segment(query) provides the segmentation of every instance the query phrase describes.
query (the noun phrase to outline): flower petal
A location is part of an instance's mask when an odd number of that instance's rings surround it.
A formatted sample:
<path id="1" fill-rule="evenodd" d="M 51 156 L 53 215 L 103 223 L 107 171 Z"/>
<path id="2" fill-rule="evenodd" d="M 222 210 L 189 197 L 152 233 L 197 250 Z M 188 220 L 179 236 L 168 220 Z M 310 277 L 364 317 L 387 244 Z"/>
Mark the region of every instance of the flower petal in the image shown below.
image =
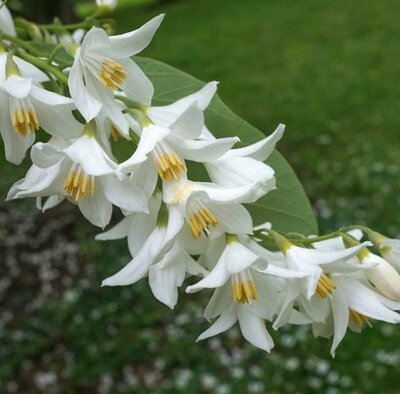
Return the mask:
<path id="1" fill-rule="evenodd" d="M 212 325 L 197 338 L 196 342 L 205 339 L 219 334 L 231 328 L 236 322 L 238 318 L 236 309 L 235 305 L 232 304 L 230 308 L 225 311 Z"/>
<path id="2" fill-rule="evenodd" d="M 84 82 L 83 68 L 80 62 L 79 56 L 77 56 L 71 69 L 69 75 L 68 84 L 71 96 L 76 106 L 83 116 L 87 122 L 88 122 L 94 118 L 98 115 L 102 107 L 102 103 L 90 92 Z"/>
<path id="3" fill-rule="evenodd" d="M 133 60 L 129 59 L 125 59 L 123 60 L 119 60 L 119 62 L 124 68 L 128 74 L 128 78 L 121 87 L 121 88 L 126 94 L 130 99 L 134 100 L 146 105 L 150 105 L 154 94 L 154 88 L 152 83 L 148 77 L 145 74 L 137 65 Z"/>
<path id="4" fill-rule="evenodd" d="M 271 135 L 256 143 L 243 148 L 235 149 L 229 152 L 227 156 L 234 156 L 249 157 L 261 161 L 265 161 L 270 155 L 275 148 L 277 142 L 282 138 L 285 128 L 285 124 L 280 124 L 277 128 Z"/>
<path id="5" fill-rule="evenodd" d="M 131 183 L 128 178 L 121 180 L 119 180 L 110 174 L 109 176 L 104 176 L 102 180 L 104 187 L 104 192 L 107 199 L 115 205 L 123 209 L 127 210 L 131 212 L 148 212 L 148 206 L 147 199 L 143 192 Z"/>
<path id="6" fill-rule="evenodd" d="M 102 282 L 102 286 L 119 286 L 133 284 L 145 276 L 158 254 L 162 246 L 165 235 L 165 228 L 156 227 L 144 244 L 138 255 L 119 271 Z"/>
<path id="7" fill-rule="evenodd" d="M 187 140 L 176 135 L 169 135 L 168 140 L 173 146 L 175 151 L 185 159 L 197 162 L 207 162 L 216 160 L 227 152 L 238 141 L 238 137 L 230 137 L 211 140 Z"/>
<path id="8" fill-rule="evenodd" d="M 130 57 L 140 52 L 148 46 L 161 23 L 164 17 L 164 13 L 155 17 L 138 29 L 127 33 L 110 37 L 110 46 L 107 50 L 108 56 L 118 58 Z"/>
<path id="9" fill-rule="evenodd" d="M 185 139 L 194 139 L 198 138 L 202 130 L 204 123 L 204 117 L 203 112 L 196 103 L 192 103 L 169 127 L 174 135 L 181 137 Z"/>
<path id="10" fill-rule="evenodd" d="M 104 194 L 102 185 L 98 182 L 96 182 L 94 195 L 90 197 L 86 197 L 80 200 L 79 200 L 78 204 L 81 212 L 86 219 L 91 223 L 96 226 L 100 227 L 104 229 L 111 220 L 112 210 L 112 205 L 107 199 Z"/>
<path id="11" fill-rule="evenodd" d="M 349 322 L 349 311 L 347 303 L 346 298 L 339 288 L 335 290 L 334 295 L 331 299 L 332 313 L 333 314 L 334 332 L 333 341 L 331 349 L 331 353 L 332 357 L 335 357 L 335 352 L 338 346 L 344 337 L 346 333 Z"/>
<path id="12" fill-rule="evenodd" d="M 161 125 L 168 126 L 172 124 L 180 115 L 186 111 L 188 107 L 195 103 L 199 106 L 203 112 L 209 105 L 217 89 L 217 82 L 214 81 L 207 84 L 202 88 L 196 92 L 172 103 L 172 104 L 164 106 L 154 106 L 149 108 L 147 113 L 154 122 Z"/>
<path id="13" fill-rule="evenodd" d="M 274 346 L 274 343 L 272 338 L 266 329 L 265 324 L 263 320 L 253 315 L 246 306 L 239 306 L 238 311 L 238 318 L 241 331 L 245 339 L 256 347 L 269 353 Z"/>
<path id="14" fill-rule="evenodd" d="M 228 159 L 222 159 L 206 163 L 205 166 L 212 181 L 222 186 L 229 187 L 239 187 L 250 183 L 267 182 L 271 181 L 271 187 L 275 187 L 274 170 L 269 166 L 259 161 L 257 161 L 251 158 L 243 157 L 232 157 Z"/>

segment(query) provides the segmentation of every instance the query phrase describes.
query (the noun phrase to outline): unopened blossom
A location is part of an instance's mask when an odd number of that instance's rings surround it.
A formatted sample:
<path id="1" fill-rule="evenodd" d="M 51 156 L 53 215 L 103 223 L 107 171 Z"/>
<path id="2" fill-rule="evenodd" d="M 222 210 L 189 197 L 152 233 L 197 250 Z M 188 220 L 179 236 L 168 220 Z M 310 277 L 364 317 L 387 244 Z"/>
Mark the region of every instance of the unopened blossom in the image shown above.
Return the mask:
<path id="1" fill-rule="evenodd" d="M 123 90 L 133 99 L 139 95 L 142 100 L 146 99 L 147 91 L 151 94 L 147 99 L 146 104 L 150 102 L 153 92 L 153 88 L 150 81 L 136 64 L 131 57 L 144 49 L 148 45 L 163 19 L 163 15 L 159 15 L 138 29 L 124 34 L 109 37 L 103 29 L 93 27 L 85 36 L 80 47 L 75 50 L 74 62 L 69 75 L 69 85 L 71 96 L 75 104 L 87 121 L 91 120 L 99 114 L 100 110 L 116 124 L 118 128 L 126 132 L 128 128 L 128 123 L 114 99 L 114 91 Z"/>
<path id="2" fill-rule="evenodd" d="M 359 253 L 359 259 L 362 264 L 370 264 L 371 268 L 365 270 L 365 274 L 369 281 L 375 286 L 378 291 L 386 297 L 393 300 L 400 301 L 400 274 L 383 258 L 366 250 Z"/>
<path id="3" fill-rule="evenodd" d="M 28 172 L 26 179 L 17 183 L 13 189 L 12 198 L 62 195 L 78 205 L 82 213 L 92 224 L 103 228 L 110 222 L 112 211 L 112 206 L 115 205 L 125 210 L 135 212 L 147 212 L 147 199 L 141 191 L 129 181 L 127 177 L 117 171 L 117 164 L 110 159 L 98 143 L 93 132 L 92 124 L 85 126 L 85 131 L 83 136 L 69 142 L 53 143 L 37 143 L 32 149 L 31 155 L 34 165 L 42 169 L 41 182 L 37 184 L 33 184 Z M 37 168 L 35 172 L 37 177 Z"/>
<path id="4" fill-rule="evenodd" d="M 99 12 L 100 14 L 104 12 L 105 13 L 111 11 L 115 9 L 118 3 L 118 0 L 96 0 L 96 4 L 99 9 Z"/>
<path id="5" fill-rule="evenodd" d="M 76 121 L 72 114 L 74 107 L 71 99 L 46 90 L 38 86 L 29 78 L 22 77 L 18 68 L 9 57 L 9 64 L 7 67 L 7 77 L 4 83 L 0 87 L 0 114 L 2 121 L 0 128 L 5 147 L 6 159 L 12 163 L 19 164 L 23 159 L 27 150 L 35 140 L 35 132 L 41 128 L 50 134 L 56 136 L 63 136 L 67 138 L 72 138 L 80 135 L 82 127 L 80 123 Z"/>
<path id="6" fill-rule="evenodd" d="M 400 239 L 395 239 L 389 238 L 377 232 L 369 230 L 367 234 L 372 242 L 377 246 L 383 258 L 387 261 L 400 273 Z"/>

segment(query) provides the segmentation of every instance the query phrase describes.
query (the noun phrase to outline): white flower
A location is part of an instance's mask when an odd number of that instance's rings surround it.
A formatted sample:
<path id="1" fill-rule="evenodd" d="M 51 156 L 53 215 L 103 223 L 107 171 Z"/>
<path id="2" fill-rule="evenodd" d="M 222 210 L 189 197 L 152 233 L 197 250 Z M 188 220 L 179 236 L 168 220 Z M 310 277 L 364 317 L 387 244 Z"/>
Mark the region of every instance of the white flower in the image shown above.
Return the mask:
<path id="1" fill-rule="evenodd" d="M 216 288 L 210 301 L 205 311 L 205 317 L 209 320 L 221 315 L 213 325 L 200 336 L 198 340 L 210 337 L 228 329 L 238 320 L 243 336 L 254 345 L 269 352 L 273 346 L 273 342 L 265 328 L 264 320 L 271 321 L 276 314 L 281 303 L 279 293 L 280 284 L 278 278 L 298 278 L 304 274 L 273 266 L 276 259 L 275 254 L 267 251 L 260 252 L 261 247 L 247 237 L 240 238 L 234 235 L 226 235 L 226 243 L 222 253 L 218 252 L 218 246 L 205 253 L 205 259 L 200 257 L 199 262 L 209 265 L 206 260 L 216 260 L 217 262 L 208 275 L 197 283 L 188 287 L 186 290 L 189 294 L 206 288 Z M 300 314 L 294 311 L 290 321 L 295 324 Z"/>
<path id="2" fill-rule="evenodd" d="M 228 234 L 226 237 L 226 244 L 225 248 L 214 267 L 208 275 L 197 283 L 188 287 L 186 290 L 189 294 L 206 288 L 215 288 L 223 286 L 230 279 L 233 292 L 233 297 L 236 302 L 243 303 L 249 303 L 258 298 L 257 291 L 253 279 L 253 273 L 265 270 L 268 262 L 262 260 L 254 253 L 240 242 L 237 236 Z"/>
<path id="3" fill-rule="evenodd" d="M 277 241 L 281 250 L 284 254 L 287 268 L 297 271 L 303 272 L 308 274 L 301 286 L 303 288 L 302 292 L 310 299 L 316 292 L 322 297 L 327 296 L 332 291 L 333 286 L 330 282 L 329 278 L 323 275 L 324 270 L 328 272 L 332 270 L 335 272 L 352 272 L 360 269 L 358 265 L 353 264 L 349 260 L 356 256 L 359 252 L 368 246 L 373 245 L 369 242 L 364 242 L 352 247 L 333 251 L 320 250 L 304 248 L 293 245 L 283 237 L 278 237 Z"/>
<path id="4" fill-rule="evenodd" d="M 219 157 L 229 150 L 238 140 L 237 138 L 224 138 L 210 141 L 198 140 L 198 138 L 204 125 L 204 119 L 202 110 L 198 107 L 196 103 L 192 103 L 170 126 L 160 126 L 154 123 L 149 119 L 144 126 L 140 136 L 140 141 L 137 149 L 133 155 L 118 167 L 124 172 L 130 172 L 133 170 L 140 173 L 142 178 L 145 174 L 151 178 L 154 187 L 157 179 L 157 171 L 163 181 L 176 180 L 187 171 L 185 159 L 197 162 L 202 162 Z"/>
<path id="5" fill-rule="evenodd" d="M 320 303 L 318 307 L 326 309 L 326 317 L 318 322 L 313 324 L 313 332 L 315 336 L 319 336 L 330 337 L 333 333 L 333 341 L 331 351 L 332 356 L 334 357 L 336 349 L 345 335 L 348 327 L 357 332 L 361 330 L 363 325 L 373 319 L 379 320 L 391 323 L 400 323 L 400 315 L 390 309 L 400 309 L 400 303 L 394 303 L 375 292 L 362 283 L 356 275 L 332 274 L 331 279 L 335 286 L 331 296 L 325 299 L 325 303 Z M 309 307 L 306 312 L 313 312 Z M 301 306 L 305 306 L 304 302 Z"/>
<path id="6" fill-rule="evenodd" d="M 178 289 L 182 284 L 187 275 L 204 275 L 207 271 L 196 262 L 183 248 L 177 236 L 182 226 L 181 219 L 174 211 L 167 212 L 164 205 L 159 212 L 160 204 L 159 198 L 155 198 L 154 204 L 150 204 L 150 212 L 148 220 L 153 223 L 158 214 L 157 222 L 151 232 L 144 230 L 148 234 L 145 240 L 141 235 L 142 242 L 130 246 L 134 258 L 117 273 L 103 281 L 102 286 L 119 286 L 133 284 L 148 274 L 150 287 L 155 297 L 172 309 L 176 304 L 178 297 Z M 111 233 L 99 235 L 96 239 L 109 239 L 119 233 L 114 228 Z M 130 231 L 138 234 L 141 230 L 130 227 Z M 139 221 L 136 215 L 135 222 L 139 225 Z M 127 231 L 121 230 L 122 235 Z"/>
<path id="7" fill-rule="evenodd" d="M 383 258 L 389 262 L 399 273 L 400 271 L 400 239 L 392 239 L 385 236 L 377 232 L 368 231 L 368 235 L 372 242 L 378 247 L 381 254 Z"/>
<path id="8" fill-rule="evenodd" d="M 0 1 L 0 31 L 1 31 L 6 34 L 13 36 L 17 35 L 16 34 L 14 23 L 12 16 L 9 10 L 3 1 Z"/>
<path id="9" fill-rule="evenodd" d="M 281 123 L 272 134 L 264 139 L 256 143 L 243 148 L 233 149 L 229 151 L 217 160 L 206 162 L 205 166 L 212 181 L 222 186 L 229 187 L 241 186 L 245 184 L 264 181 L 274 187 L 275 183 L 274 171 L 271 167 L 263 163 L 268 158 L 275 148 L 276 143 L 282 138 L 285 126 Z"/>
<path id="10" fill-rule="evenodd" d="M 71 143 L 58 144 L 50 143 L 37 143 L 32 149 L 31 155 L 34 166 L 28 173 L 26 178 L 14 185 L 10 194 L 10 198 L 19 198 L 37 196 L 48 196 L 61 195 L 67 197 L 70 201 L 77 203 L 82 213 L 92 224 L 103 228 L 110 222 L 113 204 L 124 210 L 142 212 L 147 210 L 147 200 L 143 193 L 129 181 L 127 177 L 117 172 L 117 166 L 106 154 L 93 136 L 85 134 Z M 42 170 L 41 174 L 38 168 Z"/>
<path id="11" fill-rule="evenodd" d="M 232 300 L 230 285 L 226 285 L 216 290 L 206 310 L 206 316 L 209 320 L 214 317 L 219 316 L 211 326 L 198 337 L 197 341 L 205 339 L 219 334 L 230 329 L 238 320 L 242 336 L 249 342 L 256 347 L 265 351 L 270 352 L 274 345 L 273 341 L 265 326 L 265 320 L 269 318 L 268 313 L 269 308 L 268 300 L 268 294 L 260 294 L 260 298 L 254 301 L 250 304 L 245 304 L 237 303 Z"/>
<path id="12" fill-rule="evenodd" d="M 384 259 L 366 250 L 367 251 L 359 253 L 359 258 L 362 264 L 370 264 L 372 267 L 365 270 L 365 274 L 368 279 L 376 288 L 383 295 L 388 298 L 396 301 L 400 301 L 400 276 L 396 270 Z"/>
<path id="13" fill-rule="evenodd" d="M 76 50 L 74 62 L 69 75 L 69 86 L 71 95 L 77 107 L 88 122 L 99 114 L 100 110 L 120 129 L 126 132 L 128 128 L 128 123 L 114 99 L 114 90 L 121 89 L 133 99 L 138 96 L 145 100 L 148 91 L 151 95 L 144 104 L 149 104 L 153 93 L 153 88 L 150 81 L 130 57 L 140 52 L 148 45 L 163 19 L 163 14 L 154 18 L 137 30 L 123 34 L 109 37 L 104 30 L 94 27 L 85 36 L 80 47 Z"/>
<path id="14" fill-rule="evenodd" d="M 0 87 L 0 116 L 2 120 L 0 127 L 0 131 L 4 141 L 7 160 L 13 163 L 18 164 L 22 161 L 28 148 L 31 146 L 35 139 L 35 133 L 40 127 L 50 134 L 56 136 L 62 136 L 66 138 L 78 137 L 81 133 L 82 125 L 76 121 L 72 114 L 72 111 L 74 107 L 71 99 L 43 89 L 33 83 L 31 79 L 21 77 L 17 75 L 11 75 Z"/>
<path id="15" fill-rule="evenodd" d="M 352 259 L 362 250 L 372 243 L 366 242 L 350 248 L 345 249 L 344 247 L 338 250 L 320 250 L 303 248 L 295 246 L 286 239 L 274 233 L 275 238 L 284 255 L 286 268 L 305 274 L 304 278 L 296 279 L 289 279 L 285 296 L 280 312 L 274 323 L 275 330 L 288 322 L 290 318 L 292 309 L 295 301 L 304 301 L 302 305 L 306 308 L 309 314 L 309 309 L 313 306 L 310 301 L 313 298 L 323 300 L 331 296 L 336 284 L 331 278 L 331 273 L 347 273 L 356 272 L 364 268 L 368 268 L 368 265 L 362 265 Z M 313 315 L 321 312 L 320 306 L 317 301 L 316 311 Z M 320 319 L 324 318 L 324 310 L 320 315 Z"/>
<path id="16" fill-rule="evenodd" d="M 264 185 L 251 185 L 235 188 L 224 188 L 208 182 L 194 182 L 187 179 L 186 174 L 182 174 L 178 181 L 163 182 L 163 196 L 164 202 L 168 204 L 171 209 L 177 210 L 186 223 L 188 229 L 194 238 L 198 239 L 203 235 L 208 235 L 212 238 L 216 237 L 224 233 L 239 234 L 247 234 L 252 233 L 252 219 L 249 213 L 241 204 L 255 201 L 260 193 L 263 189 Z"/>

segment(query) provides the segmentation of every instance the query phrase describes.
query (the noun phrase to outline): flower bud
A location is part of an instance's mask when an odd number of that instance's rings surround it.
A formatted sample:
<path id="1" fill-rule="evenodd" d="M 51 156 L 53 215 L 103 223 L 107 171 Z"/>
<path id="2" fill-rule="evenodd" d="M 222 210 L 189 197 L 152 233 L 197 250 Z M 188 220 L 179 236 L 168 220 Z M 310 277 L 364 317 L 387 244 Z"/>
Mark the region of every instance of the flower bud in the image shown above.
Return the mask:
<path id="1" fill-rule="evenodd" d="M 96 14 L 100 16 L 108 13 L 112 11 L 116 8 L 118 1 L 119 0 L 96 0 L 96 5 L 97 3 L 98 10 Z"/>
<path id="2" fill-rule="evenodd" d="M 385 260 L 379 256 L 371 253 L 367 253 L 369 254 L 362 259 L 362 263 L 375 264 L 375 266 L 366 270 L 366 275 L 368 279 L 376 288 L 381 294 L 392 300 L 400 301 L 400 276 L 394 268 Z"/>

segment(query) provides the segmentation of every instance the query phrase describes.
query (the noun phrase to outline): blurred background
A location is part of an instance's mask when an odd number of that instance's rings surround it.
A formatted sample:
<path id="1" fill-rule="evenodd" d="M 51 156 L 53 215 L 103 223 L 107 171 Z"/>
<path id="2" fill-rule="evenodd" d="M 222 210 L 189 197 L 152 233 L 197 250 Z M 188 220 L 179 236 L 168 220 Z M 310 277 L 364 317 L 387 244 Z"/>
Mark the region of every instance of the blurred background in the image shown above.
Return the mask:
<path id="1" fill-rule="evenodd" d="M 329 355 L 330 341 L 314 338 L 307 328 L 287 328 L 274 335 L 276 346 L 272 354 L 264 354 L 242 341 L 237 329 L 206 342 L 195 344 L 195 339 L 207 326 L 200 316 L 210 294 L 184 297 L 173 312 L 154 300 L 146 283 L 124 288 L 100 288 L 101 280 L 129 260 L 124 242 L 94 243 L 93 238 L 97 231 L 81 219 L 77 210 L 66 204 L 43 215 L 38 214 L 32 200 L 0 204 L 0 211 L 0 389 L 0 393 L 176 393 L 398 393 L 400 382 L 400 328 L 375 322 L 360 335 L 349 333 L 333 360 Z M 399 236 L 400 114 L 399 0 L 178 0 L 172 1 L 120 0 L 120 6 L 114 13 L 119 33 L 132 30 L 160 12 L 168 14 L 151 45 L 143 54 L 164 61 L 205 81 L 219 80 L 219 95 L 234 111 L 268 135 L 280 121 L 287 125 L 287 133 L 279 148 L 297 172 L 313 204 L 322 232 L 350 223 L 366 224 L 392 236 Z M 0 193 L 3 201 L 9 187 L 26 172 L 28 162 L 18 168 L 6 163 L 1 149 Z M 90 13 L 93 1 L 54 2 L 67 20 Z M 21 0 L 13 3 L 21 11 L 46 20 L 49 10 L 37 2 L 27 1 L 35 10 L 23 9 Z"/>

